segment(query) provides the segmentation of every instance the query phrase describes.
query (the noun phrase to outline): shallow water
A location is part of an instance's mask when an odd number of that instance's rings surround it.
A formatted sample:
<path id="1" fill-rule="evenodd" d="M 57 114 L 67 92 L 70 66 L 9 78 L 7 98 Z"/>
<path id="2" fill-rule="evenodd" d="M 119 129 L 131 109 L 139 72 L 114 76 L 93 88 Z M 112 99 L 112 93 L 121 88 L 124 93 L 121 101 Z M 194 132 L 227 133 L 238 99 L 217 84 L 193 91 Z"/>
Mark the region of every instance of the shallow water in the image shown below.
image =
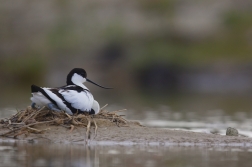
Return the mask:
<path id="1" fill-rule="evenodd" d="M 10 166 L 33 166 L 38 167 L 49 166 L 71 167 L 88 166 L 101 166 L 108 167 L 119 166 L 124 167 L 128 166 L 132 167 L 136 166 L 140 167 L 143 166 L 150 167 L 155 166 L 186 167 L 207 167 L 211 166 L 220 167 L 224 166 L 235 167 L 248 167 L 252 166 L 252 147 L 245 147 L 231 146 L 227 147 L 219 146 L 204 146 L 168 145 L 164 146 L 154 145 L 125 145 L 121 146 L 117 145 L 97 145 L 87 146 L 80 144 L 68 144 L 30 143 L 0 142 L 0 167 Z M 218 133 L 224 135 L 227 127 L 233 127 L 238 129 L 240 134 L 250 137 L 252 137 L 252 118 L 250 97 L 230 97 L 226 98 L 220 97 L 201 97 L 196 96 L 190 97 L 186 97 L 180 96 L 179 98 L 155 99 L 155 105 L 149 103 L 137 101 L 136 104 L 126 101 L 122 104 L 118 103 L 115 106 L 111 101 L 106 110 L 111 111 L 126 108 L 129 110 L 121 114 L 125 114 L 127 119 L 138 120 L 144 125 L 154 127 L 189 130 L 190 131 L 209 133 Z M 12 114 L 16 113 L 16 106 L 7 108 L 4 105 L 1 110 L 0 118 L 8 117 Z M 22 104 L 21 106 L 27 106 Z M 105 104 L 105 102 L 100 103 Z"/>
<path id="2" fill-rule="evenodd" d="M 100 166 L 109 167 L 154 167 L 158 166 L 161 167 L 167 166 L 172 167 L 206 167 L 210 166 L 221 167 L 225 166 L 234 167 L 238 166 L 241 167 L 248 167 L 252 165 L 252 148 L 236 147 L 206 147 L 208 146 L 201 147 L 179 146 L 141 146 L 137 145 L 131 146 L 111 146 L 107 145 L 101 146 L 87 146 L 79 144 L 68 144 L 30 143 L 18 143 L 15 142 L 11 143 L 0 143 L 0 167 L 14 167 L 18 166 L 23 167 L 51 167 L 89 167 L 93 166 L 96 167 Z"/>

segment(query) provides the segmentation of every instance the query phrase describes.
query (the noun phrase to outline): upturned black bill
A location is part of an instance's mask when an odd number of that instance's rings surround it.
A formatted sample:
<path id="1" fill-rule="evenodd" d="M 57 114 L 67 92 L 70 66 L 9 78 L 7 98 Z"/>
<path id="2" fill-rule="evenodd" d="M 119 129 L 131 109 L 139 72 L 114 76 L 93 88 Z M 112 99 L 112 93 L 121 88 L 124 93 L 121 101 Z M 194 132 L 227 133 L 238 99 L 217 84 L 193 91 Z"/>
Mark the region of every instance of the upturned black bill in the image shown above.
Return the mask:
<path id="1" fill-rule="evenodd" d="M 104 87 L 95 83 L 92 81 L 86 78 L 87 81 L 95 85 L 105 89 L 112 89 L 114 88 L 110 88 Z"/>

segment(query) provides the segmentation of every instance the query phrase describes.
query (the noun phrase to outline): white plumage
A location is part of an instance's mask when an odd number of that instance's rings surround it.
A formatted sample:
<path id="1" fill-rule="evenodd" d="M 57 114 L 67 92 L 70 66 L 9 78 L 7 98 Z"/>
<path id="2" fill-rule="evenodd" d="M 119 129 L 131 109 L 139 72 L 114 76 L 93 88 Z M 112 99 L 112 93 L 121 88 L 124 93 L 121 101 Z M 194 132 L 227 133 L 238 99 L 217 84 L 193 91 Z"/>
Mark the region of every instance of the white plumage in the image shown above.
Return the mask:
<path id="1" fill-rule="evenodd" d="M 33 96 L 31 97 L 31 101 L 35 103 L 40 106 L 45 106 L 50 103 L 51 103 L 50 100 L 49 100 L 40 92 L 35 92 L 37 93 L 32 93 Z"/>
<path id="2" fill-rule="evenodd" d="M 83 91 L 79 93 L 73 90 L 59 90 L 59 93 L 62 94 L 62 95 L 67 102 L 71 103 L 72 107 L 73 107 L 82 111 L 90 111 L 93 105 L 94 98 L 93 97 L 91 93 L 87 91 Z"/>
<path id="3" fill-rule="evenodd" d="M 39 105 L 40 107 L 45 106 L 46 106 L 53 110 L 58 111 L 63 110 L 67 112 L 69 114 L 79 113 L 83 113 L 87 112 L 90 114 L 96 114 L 100 111 L 100 107 L 98 102 L 94 100 L 93 96 L 90 92 L 87 87 L 83 85 L 83 82 L 87 81 L 106 89 L 110 89 L 111 88 L 106 88 L 99 85 L 86 78 L 86 73 L 84 69 L 76 68 L 71 71 L 70 72 L 67 77 L 67 85 L 62 87 L 56 88 L 52 88 L 40 87 L 33 85 L 31 87 L 32 91 L 32 95 L 31 99 L 32 103 L 32 106 Z"/>

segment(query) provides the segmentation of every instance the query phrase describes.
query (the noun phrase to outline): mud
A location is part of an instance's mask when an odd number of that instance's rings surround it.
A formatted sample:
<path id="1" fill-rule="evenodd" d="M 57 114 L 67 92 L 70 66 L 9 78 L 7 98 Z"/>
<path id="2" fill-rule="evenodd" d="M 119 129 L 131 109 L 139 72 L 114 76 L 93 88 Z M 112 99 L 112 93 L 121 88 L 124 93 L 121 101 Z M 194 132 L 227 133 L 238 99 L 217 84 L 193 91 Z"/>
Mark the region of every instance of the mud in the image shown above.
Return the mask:
<path id="1" fill-rule="evenodd" d="M 90 135 L 90 139 L 87 139 L 86 134 L 86 128 L 82 127 L 75 127 L 72 129 L 58 125 L 42 124 L 44 125 L 35 125 L 33 128 L 40 130 L 45 130 L 41 133 L 36 133 L 22 134 L 13 140 L 19 140 L 31 142 L 37 142 L 41 141 L 45 142 L 64 143 L 74 143 L 107 144 L 154 144 L 165 145 L 169 144 L 194 145 L 233 145 L 248 146 L 252 146 L 252 138 L 247 137 L 233 136 L 224 136 L 216 134 L 211 134 L 179 130 L 175 130 L 163 128 L 154 128 L 141 126 L 139 122 L 135 121 L 130 121 L 124 126 L 117 126 L 115 123 L 108 120 L 98 119 L 100 120 L 96 120 L 98 127 L 96 137 L 94 131 L 94 124 L 91 125 Z M 0 128 L 0 135 L 8 131 L 8 129 L 4 128 Z M 8 140 L 11 138 L 4 137 L 0 137 L 2 141 L 3 140 Z"/>

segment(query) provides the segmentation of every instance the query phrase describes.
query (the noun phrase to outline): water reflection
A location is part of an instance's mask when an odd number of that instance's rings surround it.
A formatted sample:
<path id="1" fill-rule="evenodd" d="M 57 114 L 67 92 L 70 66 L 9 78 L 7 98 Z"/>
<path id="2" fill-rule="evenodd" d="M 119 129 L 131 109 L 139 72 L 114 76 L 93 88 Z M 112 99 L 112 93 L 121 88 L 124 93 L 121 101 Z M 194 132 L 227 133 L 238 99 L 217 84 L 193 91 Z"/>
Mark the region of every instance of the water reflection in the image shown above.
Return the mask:
<path id="1" fill-rule="evenodd" d="M 28 167 L 32 166 L 37 167 L 83 167 L 81 166 L 90 167 L 96 167 L 100 166 L 109 167 L 153 167 L 157 166 L 161 167 L 166 166 L 175 167 L 194 166 L 204 167 L 213 166 L 218 167 L 227 166 L 234 167 L 236 166 L 243 167 L 252 165 L 252 148 L 236 147 L 196 147 L 174 146 L 160 147 L 162 146 L 141 146 L 137 145 L 133 146 L 89 146 L 73 144 L 55 144 L 43 143 L 39 144 L 15 143 L 0 143 L 0 166 L 7 167 L 17 166 L 24 167 Z"/>

